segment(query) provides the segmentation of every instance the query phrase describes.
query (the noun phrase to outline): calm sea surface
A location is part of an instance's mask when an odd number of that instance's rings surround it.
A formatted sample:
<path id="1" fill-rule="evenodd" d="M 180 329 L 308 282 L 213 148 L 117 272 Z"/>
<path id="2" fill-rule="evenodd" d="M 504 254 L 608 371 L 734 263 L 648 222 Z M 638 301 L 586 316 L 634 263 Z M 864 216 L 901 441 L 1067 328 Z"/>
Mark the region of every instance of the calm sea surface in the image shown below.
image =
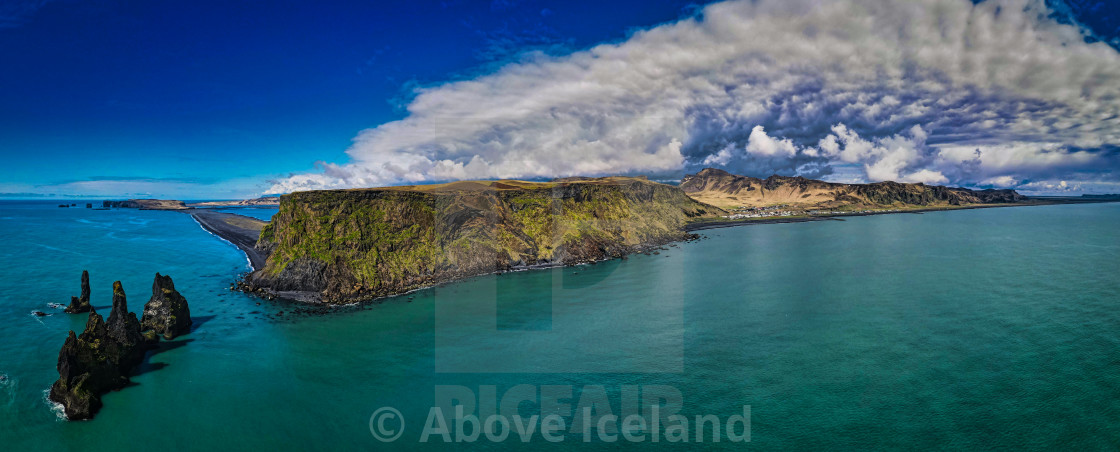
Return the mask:
<path id="1" fill-rule="evenodd" d="M 1120 204 L 1072 205 L 889 215 L 795 224 L 762 225 L 702 231 L 703 239 L 651 255 L 587 266 L 488 276 L 317 316 L 293 316 L 293 304 L 264 301 L 228 290 L 231 281 L 248 269 L 245 256 L 179 212 L 59 209 L 56 202 L 0 202 L 0 333 L 0 451 L 55 450 L 369 449 L 386 447 L 370 434 L 370 415 L 383 406 L 401 410 L 407 429 L 391 448 L 428 449 L 444 445 L 417 443 L 437 385 L 461 385 L 479 393 L 492 384 L 499 396 L 514 385 L 574 385 L 576 398 L 600 386 L 616 405 L 625 385 L 675 387 L 684 399 L 680 414 L 730 416 L 751 405 L 751 445 L 761 449 L 816 448 L 958 449 L 999 448 L 1094 450 L 1120 447 Z M 78 294 L 81 270 L 90 270 L 94 307 L 107 316 L 113 280 L 122 280 L 132 311 L 142 311 L 155 272 L 169 274 L 190 303 L 197 329 L 150 357 L 129 388 L 104 396 L 104 407 L 93 421 L 67 423 L 44 398 L 56 375 L 57 354 L 69 330 L 81 330 L 86 318 L 49 307 Z M 560 445 L 605 449 L 649 444 L 586 442 L 576 431 Z M 541 447 L 539 434 L 535 444 L 476 442 L 473 448 Z M 268 218 L 270 211 L 253 209 L 254 216 Z M 33 309 L 54 315 L 36 318 Z M 708 447 L 735 447 L 725 441 Z"/>

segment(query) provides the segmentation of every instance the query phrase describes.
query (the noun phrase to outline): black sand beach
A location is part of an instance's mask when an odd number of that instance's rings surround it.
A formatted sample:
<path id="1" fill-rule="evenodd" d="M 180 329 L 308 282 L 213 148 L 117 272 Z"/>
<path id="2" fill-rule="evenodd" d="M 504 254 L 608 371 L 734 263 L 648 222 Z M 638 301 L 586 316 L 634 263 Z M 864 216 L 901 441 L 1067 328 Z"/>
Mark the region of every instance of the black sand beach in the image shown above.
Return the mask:
<path id="1" fill-rule="evenodd" d="M 246 253 L 254 270 L 263 268 L 267 256 L 255 248 L 256 243 L 261 230 L 267 223 L 251 217 L 202 209 L 193 209 L 189 213 L 204 229 L 232 243 Z"/>

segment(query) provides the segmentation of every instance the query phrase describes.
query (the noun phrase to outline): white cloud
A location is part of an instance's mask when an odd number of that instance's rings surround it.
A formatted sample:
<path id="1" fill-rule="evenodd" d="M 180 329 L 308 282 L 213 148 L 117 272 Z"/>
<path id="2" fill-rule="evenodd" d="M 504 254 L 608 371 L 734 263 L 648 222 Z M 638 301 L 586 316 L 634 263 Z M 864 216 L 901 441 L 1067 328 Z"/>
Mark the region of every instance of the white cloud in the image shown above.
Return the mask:
<path id="1" fill-rule="evenodd" d="M 625 41 L 557 57 L 534 55 L 479 78 L 420 89 L 408 108 L 408 117 L 361 132 L 348 152 L 350 163 L 320 165 L 321 170 L 278 180 L 269 192 L 470 178 L 524 178 L 621 173 L 666 173 L 712 164 L 730 165 L 745 172 L 796 172 L 800 168 L 827 168 L 829 164 L 861 164 L 865 178 L 964 183 L 1015 174 L 1021 181 L 1053 176 L 1054 168 L 1079 172 L 1087 167 L 1120 171 L 1116 158 L 1070 147 L 1120 145 L 1120 54 L 1104 43 L 1086 43 L 1079 28 L 1049 20 L 1043 0 L 989 0 L 976 5 L 968 0 L 735 0 L 706 6 L 700 16 L 638 32 Z M 978 146 L 984 154 L 979 163 L 973 157 Z"/>
<path id="2" fill-rule="evenodd" d="M 703 159 L 702 164 L 706 166 L 723 166 L 728 164 L 734 156 L 734 145 L 728 145 L 722 149 L 717 153 L 709 155 Z"/>
<path id="3" fill-rule="evenodd" d="M 791 157 L 797 154 L 797 148 L 790 139 L 774 139 L 767 135 L 763 126 L 759 125 L 754 127 L 749 136 L 746 151 L 751 154 L 768 157 L 779 156 Z"/>
<path id="4" fill-rule="evenodd" d="M 900 182 L 913 183 L 936 184 L 943 184 L 948 182 L 948 179 L 940 172 L 927 169 L 922 169 L 906 175 L 899 180 Z"/>
<path id="5" fill-rule="evenodd" d="M 1065 180 L 1061 180 L 1059 181 L 1038 181 L 1020 185 L 1021 188 L 1027 191 L 1033 191 L 1053 193 L 1058 193 L 1074 191 L 1081 191 L 1081 185 L 1076 183 L 1071 184 Z"/>
<path id="6" fill-rule="evenodd" d="M 871 140 L 864 139 L 841 123 L 831 127 L 833 133 L 820 140 L 816 153 L 838 163 L 862 163 L 867 181 L 895 181 L 913 183 L 920 182 L 930 184 L 939 184 L 946 183 L 950 180 L 940 171 L 920 167 L 939 151 L 935 148 L 926 146 L 927 133 L 919 126 L 915 125 L 902 134 Z"/>
<path id="7" fill-rule="evenodd" d="M 987 179 L 980 182 L 981 185 L 988 185 L 1001 188 L 1014 187 L 1020 185 L 1020 181 L 1011 176 L 1007 175 L 1003 175 Z"/>

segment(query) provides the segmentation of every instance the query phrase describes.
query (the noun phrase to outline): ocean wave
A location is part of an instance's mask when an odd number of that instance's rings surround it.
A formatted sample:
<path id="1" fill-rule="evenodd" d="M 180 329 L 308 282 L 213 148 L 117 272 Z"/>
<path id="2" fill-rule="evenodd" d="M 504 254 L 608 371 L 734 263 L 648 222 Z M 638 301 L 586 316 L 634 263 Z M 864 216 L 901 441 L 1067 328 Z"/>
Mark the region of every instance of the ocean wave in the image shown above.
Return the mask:
<path id="1" fill-rule="evenodd" d="M 60 303 L 56 303 L 52 302 L 47 304 L 49 305 L 48 306 L 55 309 L 65 309 L 66 306 Z"/>
<path id="2" fill-rule="evenodd" d="M 38 246 L 53 251 L 62 252 L 81 256 L 84 254 L 77 252 L 73 251 L 55 247 L 39 243 L 32 243 L 32 245 Z"/>
<path id="3" fill-rule="evenodd" d="M 7 394 L 9 399 L 14 399 L 15 391 L 16 381 L 6 373 L 0 371 L 0 392 Z"/>
<path id="4" fill-rule="evenodd" d="M 50 388 L 48 388 L 43 390 L 42 395 L 43 393 L 42 401 L 47 405 L 51 412 L 52 412 L 56 415 L 57 421 L 66 421 L 68 420 L 65 415 L 65 409 L 63 405 L 54 401 L 50 400 L 49 396 L 50 392 Z"/>
<path id="5" fill-rule="evenodd" d="M 118 237 L 116 234 L 117 231 L 109 231 L 104 237 L 108 239 L 118 240 L 132 242 L 170 242 L 170 239 L 157 238 L 143 237 Z"/>
<path id="6" fill-rule="evenodd" d="M 18 380 L 4 372 L 0 372 L 0 394 L 3 394 L 4 401 L 4 405 L 11 407 L 15 405 L 18 384 Z"/>
<path id="7" fill-rule="evenodd" d="M 80 219 L 74 220 L 80 223 L 91 225 L 95 227 L 107 229 L 114 226 L 114 222 L 103 222 L 90 220 L 82 218 L 84 219 Z"/>

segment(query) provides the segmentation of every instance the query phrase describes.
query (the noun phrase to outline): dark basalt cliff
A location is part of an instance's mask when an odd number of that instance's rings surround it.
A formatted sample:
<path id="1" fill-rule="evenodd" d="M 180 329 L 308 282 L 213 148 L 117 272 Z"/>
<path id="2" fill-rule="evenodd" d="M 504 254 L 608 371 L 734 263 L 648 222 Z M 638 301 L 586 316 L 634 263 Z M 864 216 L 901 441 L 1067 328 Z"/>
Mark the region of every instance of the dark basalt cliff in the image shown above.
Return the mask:
<path id="1" fill-rule="evenodd" d="M 622 256 L 645 247 L 690 238 L 683 228 L 691 219 L 712 217 L 726 212 L 691 199 L 676 187 L 634 178 L 579 179 L 540 183 L 516 181 L 466 182 L 438 185 L 349 190 L 299 192 L 282 196 L 279 212 L 262 232 L 257 247 L 269 255 L 266 266 L 245 278 L 246 288 L 283 296 L 332 303 L 351 302 L 391 295 L 464 277 L 535 265 L 566 265 Z"/>
<path id="2" fill-rule="evenodd" d="M 687 175 L 681 180 L 680 188 L 694 198 L 726 207 L 735 206 L 758 206 L 776 204 L 798 204 L 823 208 L 839 208 L 843 207 L 870 208 L 913 206 L 956 206 L 976 204 L 1015 203 L 1027 199 L 1013 190 L 973 190 L 960 188 L 891 182 L 882 182 L 867 184 L 848 184 L 832 183 L 799 177 L 772 176 L 764 179 L 735 175 L 719 169 L 707 168 L 694 175 Z"/>

